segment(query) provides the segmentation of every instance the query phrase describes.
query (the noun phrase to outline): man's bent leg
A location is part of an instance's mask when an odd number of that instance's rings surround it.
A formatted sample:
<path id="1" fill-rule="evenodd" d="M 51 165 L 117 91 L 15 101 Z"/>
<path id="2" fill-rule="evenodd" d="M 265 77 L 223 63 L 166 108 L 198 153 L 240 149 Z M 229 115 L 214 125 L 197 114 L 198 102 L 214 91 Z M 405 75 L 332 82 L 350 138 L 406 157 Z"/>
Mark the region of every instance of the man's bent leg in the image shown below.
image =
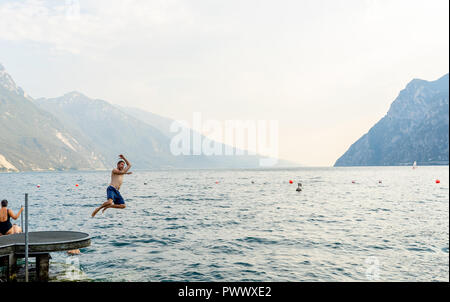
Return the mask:
<path id="1" fill-rule="evenodd" d="M 113 204 L 113 200 L 112 199 L 108 199 L 108 201 L 104 202 L 101 206 L 95 209 L 91 216 L 94 217 L 101 209 Z"/>
<path id="2" fill-rule="evenodd" d="M 103 208 L 102 213 L 103 213 L 107 210 L 105 209 L 112 208 L 122 209 L 126 208 L 126 205 L 125 204 L 112 204 L 114 205 L 110 205 Z"/>

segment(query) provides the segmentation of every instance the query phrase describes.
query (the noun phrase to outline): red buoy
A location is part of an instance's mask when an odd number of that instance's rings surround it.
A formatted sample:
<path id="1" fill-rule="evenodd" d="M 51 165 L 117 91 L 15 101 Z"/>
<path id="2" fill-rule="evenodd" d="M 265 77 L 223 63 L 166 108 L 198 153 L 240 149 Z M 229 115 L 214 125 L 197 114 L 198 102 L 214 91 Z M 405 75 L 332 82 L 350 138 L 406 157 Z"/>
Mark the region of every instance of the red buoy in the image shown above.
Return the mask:
<path id="1" fill-rule="evenodd" d="M 40 188 L 40 185 L 38 183 L 37 188 Z"/>
<path id="2" fill-rule="evenodd" d="M 440 182 L 440 180 L 438 178 L 436 181 L 436 184 L 439 184 Z"/>
<path id="3" fill-rule="evenodd" d="M 357 182 L 353 180 L 352 179 L 352 183 L 355 184 Z"/>
<path id="4" fill-rule="evenodd" d="M 293 180 L 289 180 L 289 183 L 292 184 L 293 184 Z"/>
<path id="5" fill-rule="evenodd" d="M 80 185 L 77 184 L 74 186 L 78 187 Z"/>

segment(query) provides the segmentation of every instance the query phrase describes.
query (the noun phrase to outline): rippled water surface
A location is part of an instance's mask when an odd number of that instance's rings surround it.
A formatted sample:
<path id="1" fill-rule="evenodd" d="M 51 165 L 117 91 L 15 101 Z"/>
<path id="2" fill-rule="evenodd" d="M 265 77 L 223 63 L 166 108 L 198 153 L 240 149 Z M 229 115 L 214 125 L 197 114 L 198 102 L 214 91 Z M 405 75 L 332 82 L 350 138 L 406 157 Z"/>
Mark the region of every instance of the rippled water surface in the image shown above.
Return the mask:
<path id="1" fill-rule="evenodd" d="M 416 170 L 406 167 L 362 167 L 358 168 L 309 168 L 274 170 L 135 171 L 133 175 L 126 176 L 121 192 L 128 207 L 124 210 L 110 209 L 94 218 L 90 217 L 91 211 L 106 199 L 106 187 L 109 182 L 109 172 L 0 173 L 0 198 L 9 200 L 11 208 L 16 212 L 23 203 L 23 193 L 28 192 L 30 196 L 30 230 L 74 230 L 88 232 L 92 238 L 92 246 L 81 250 L 82 254 L 75 260 L 64 253 L 52 253 L 50 274 L 54 280 L 65 280 L 67 263 L 81 263 L 82 280 L 105 281 L 412 281 L 449 281 L 449 196 L 448 167 L 420 167 Z M 304 190 L 301 194 L 295 191 L 297 181 L 302 181 Z"/>

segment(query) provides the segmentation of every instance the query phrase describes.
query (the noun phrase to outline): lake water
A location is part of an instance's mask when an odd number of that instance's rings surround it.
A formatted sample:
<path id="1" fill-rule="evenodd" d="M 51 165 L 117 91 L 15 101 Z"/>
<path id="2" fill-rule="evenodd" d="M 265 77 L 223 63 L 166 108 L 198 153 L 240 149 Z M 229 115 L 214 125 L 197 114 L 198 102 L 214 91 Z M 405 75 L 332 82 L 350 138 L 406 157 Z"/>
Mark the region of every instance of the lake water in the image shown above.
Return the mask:
<path id="1" fill-rule="evenodd" d="M 106 188 L 109 182 L 110 172 L 0 173 L 0 199 L 8 198 L 10 208 L 17 212 L 24 200 L 23 193 L 29 192 L 30 208 L 30 231 L 59 230 L 74 230 L 90 233 L 93 245 L 82 250 L 82 255 L 71 257 L 64 253 L 52 253 L 50 274 L 53 280 L 66 280 L 72 278 L 96 281 L 402 281 L 449 281 L 449 167 L 441 167 L 420 167 L 415 170 L 408 167 L 308 168 L 269 170 L 225 170 L 135 171 L 133 175 L 126 176 L 121 191 L 128 207 L 124 210 L 110 209 L 94 218 L 89 217 L 95 207 L 106 200 Z M 297 181 L 302 181 L 304 192 L 296 192 Z M 73 272 L 70 266 L 78 264 L 81 270 Z"/>

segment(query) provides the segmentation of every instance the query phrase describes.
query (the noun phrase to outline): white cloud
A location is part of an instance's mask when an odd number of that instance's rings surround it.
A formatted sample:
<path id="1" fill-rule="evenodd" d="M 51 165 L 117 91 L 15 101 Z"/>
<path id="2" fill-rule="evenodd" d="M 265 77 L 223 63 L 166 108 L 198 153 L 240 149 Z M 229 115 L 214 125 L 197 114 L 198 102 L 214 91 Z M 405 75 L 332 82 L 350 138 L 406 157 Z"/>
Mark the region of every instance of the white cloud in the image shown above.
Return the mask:
<path id="1" fill-rule="evenodd" d="M 109 1 L 102 0 L 77 2 L 77 0 L 59 1 L 25 0 L 27 1 L 6 1 L 0 5 L 0 39 L 15 41 L 30 41 L 48 44 L 53 51 L 94 56 L 98 53 L 105 52 L 124 43 L 124 40 L 148 39 L 157 31 L 164 27 L 189 21 L 189 15 L 180 1 L 166 1 L 162 0 L 154 1 L 121 0 Z"/>

